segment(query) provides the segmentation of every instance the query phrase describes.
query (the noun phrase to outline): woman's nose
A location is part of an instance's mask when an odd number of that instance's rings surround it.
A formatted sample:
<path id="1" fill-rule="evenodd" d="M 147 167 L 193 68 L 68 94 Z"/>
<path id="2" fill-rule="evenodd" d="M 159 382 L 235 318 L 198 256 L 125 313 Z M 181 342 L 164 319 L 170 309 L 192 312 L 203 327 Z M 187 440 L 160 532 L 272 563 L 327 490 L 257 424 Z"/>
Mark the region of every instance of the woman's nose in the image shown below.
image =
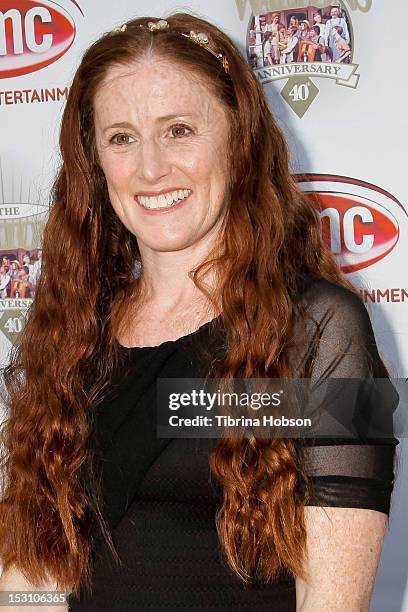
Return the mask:
<path id="1" fill-rule="evenodd" d="M 140 179 L 152 183 L 158 182 L 163 177 L 169 174 L 171 166 L 168 153 L 162 143 L 161 143 L 152 139 L 142 143 L 139 149 L 138 162 L 138 174 Z"/>

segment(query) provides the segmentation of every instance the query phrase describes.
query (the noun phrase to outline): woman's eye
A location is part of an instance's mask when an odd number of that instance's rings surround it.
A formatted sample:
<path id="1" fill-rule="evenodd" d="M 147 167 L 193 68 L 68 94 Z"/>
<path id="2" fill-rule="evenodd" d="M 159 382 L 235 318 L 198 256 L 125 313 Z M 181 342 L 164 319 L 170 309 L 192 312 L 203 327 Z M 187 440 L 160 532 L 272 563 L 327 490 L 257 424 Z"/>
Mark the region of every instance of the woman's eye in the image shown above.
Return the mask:
<path id="1" fill-rule="evenodd" d="M 176 125 L 178 126 L 173 126 L 171 129 L 171 133 L 176 137 L 174 138 L 178 138 L 189 135 L 190 132 L 191 134 L 191 129 L 186 126 L 180 125 Z M 186 135 L 186 131 L 188 132 Z"/>
<path id="2" fill-rule="evenodd" d="M 118 133 L 120 134 L 115 134 L 110 140 L 111 143 L 119 145 L 123 145 L 130 144 L 128 139 L 132 138 L 127 134 L 123 133 Z"/>

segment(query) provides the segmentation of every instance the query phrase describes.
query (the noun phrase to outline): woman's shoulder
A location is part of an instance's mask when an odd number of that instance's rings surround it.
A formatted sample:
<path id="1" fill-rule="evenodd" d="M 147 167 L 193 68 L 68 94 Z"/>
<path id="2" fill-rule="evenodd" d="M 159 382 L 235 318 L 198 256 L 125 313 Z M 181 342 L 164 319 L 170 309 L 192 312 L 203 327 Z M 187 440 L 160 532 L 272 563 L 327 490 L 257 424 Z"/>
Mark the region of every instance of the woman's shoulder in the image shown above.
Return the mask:
<path id="1" fill-rule="evenodd" d="M 299 299 L 302 303 L 310 309 L 324 309 L 330 306 L 338 310 L 366 311 L 363 301 L 358 294 L 347 287 L 336 283 L 312 273 L 297 273 L 296 292 Z"/>
<path id="2" fill-rule="evenodd" d="M 306 314 L 306 320 L 303 316 L 297 319 L 296 332 L 301 335 L 303 329 L 308 340 L 318 339 L 321 367 L 325 366 L 325 362 L 330 360 L 336 356 L 341 356 L 337 370 L 341 364 L 344 369 L 343 376 L 353 376 L 353 369 L 360 371 L 368 356 L 372 361 L 380 363 L 374 332 L 370 317 L 364 302 L 357 293 L 348 288 L 312 274 L 301 274 L 299 281 L 298 300 L 301 307 L 301 311 Z"/>
<path id="3" fill-rule="evenodd" d="M 344 329 L 347 335 L 354 333 L 372 333 L 372 326 L 370 316 L 362 298 L 358 293 L 358 289 L 354 291 L 347 287 L 320 277 L 314 274 L 306 274 L 301 277 L 300 283 L 299 298 L 308 313 L 316 320 L 320 320 L 331 321 L 333 326 Z"/>

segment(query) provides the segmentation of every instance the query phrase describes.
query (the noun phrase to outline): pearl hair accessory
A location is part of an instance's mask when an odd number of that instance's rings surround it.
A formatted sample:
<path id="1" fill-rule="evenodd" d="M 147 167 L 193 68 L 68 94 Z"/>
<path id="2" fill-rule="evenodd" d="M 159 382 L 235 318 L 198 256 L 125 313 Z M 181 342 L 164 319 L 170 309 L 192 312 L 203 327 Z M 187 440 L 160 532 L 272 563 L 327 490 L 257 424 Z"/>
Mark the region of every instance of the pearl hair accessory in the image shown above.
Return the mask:
<path id="1" fill-rule="evenodd" d="M 210 48 L 209 44 L 210 42 L 208 36 L 204 33 L 191 30 L 189 34 L 183 33 L 179 33 L 184 37 L 189 39 L 196 44 L 203 47 L 221 62 L 224 69 L 225 73 L 229 74 L 229 64 L 227 58 L 220 53 L 217 53 Z M 151 21 L 148 22 L 147 27 L 153 33 L 170 29 L 170 25 L 166 20 L 162 19 L 155 22 Z M 123 24 L 122 26 L 116 27 L 110 31 L 114 34 L 126 31 L 127 27 L 127 24 Z M 146 26 L 140 24 L 139 28 L 145 28 Z"/>
<path id="2" fill-rule="evenodd" d="M 188 38 L 193 42 L 203 47 L 213 55 L 222 63 L 224 70 L 228 75 L 229 72 L 229 65 L 228 61 L 225 56 L 220 53 L 215 53 L 209 46 L 209 40 L 207 35 L 201 32 L 198 32 L 191 30 L 189 34 L 181 33 L 181 35 Z"/>
<path id="3" fill-rule="evenodd" d="M 162 19 L 156 22 L 148 22 L 147 26 L 150 31 L 152 32 L 169 29 L 169 25 L 167 21 Z"/>
<path id="4" fill-rule="evenodd" d="M 113 33 L 117 33 L 126 31 L 127 27 L 127 24 L 123 24 L 122 26 L 119 26 L 112 29 L 111 31 L 112 35 Z"/>

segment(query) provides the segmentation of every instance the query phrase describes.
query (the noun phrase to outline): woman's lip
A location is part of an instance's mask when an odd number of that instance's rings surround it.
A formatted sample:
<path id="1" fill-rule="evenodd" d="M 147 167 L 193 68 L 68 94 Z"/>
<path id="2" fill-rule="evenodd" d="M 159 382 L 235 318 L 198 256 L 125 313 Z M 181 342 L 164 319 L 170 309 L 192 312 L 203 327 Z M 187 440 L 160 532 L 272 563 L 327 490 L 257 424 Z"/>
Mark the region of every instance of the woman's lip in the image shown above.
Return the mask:
<path id="1" fill-rule="evenodd" d="M 158 197 L 158 196 L 170 193 L 172 193 L 175 191 L 186 191 L 186 190 L 191 192 L 191 190 L 187 188 L 183 187 L 174 187 L 176 188 L 162 190 L 158 192 L 147 192 L 149 191 L 141 192 L 137 193 L 136 196 L 154 197 Z"/>
<path id="2" fill-rule="evenodd" d="M 183 198 L 182 200 L 170 207 L 165 208 L 161 209 L 149 209 L 140 204 L 136 196 L 135 201 L 144 213 L 152 215 L 168 214 L 176 210 L 180 209 L 183 205 L 189 198 L 192 192 L 190 192 L 188 196 Z"/>

